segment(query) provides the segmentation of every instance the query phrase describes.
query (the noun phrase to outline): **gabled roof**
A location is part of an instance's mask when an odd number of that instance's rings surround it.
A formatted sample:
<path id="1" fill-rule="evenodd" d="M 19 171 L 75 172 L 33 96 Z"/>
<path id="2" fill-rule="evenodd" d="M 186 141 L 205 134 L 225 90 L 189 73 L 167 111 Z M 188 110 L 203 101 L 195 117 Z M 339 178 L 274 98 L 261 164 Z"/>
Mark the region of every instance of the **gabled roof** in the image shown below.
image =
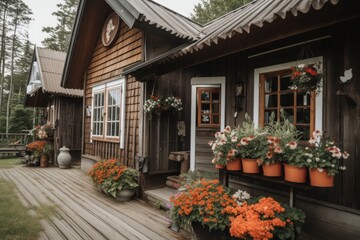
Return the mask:
<path id="1" fill-rule="evenodd" d="M 110 11 L 115 11 L 128 26 L 130 28 L 136 27 L 136 28 L 163 35 L 177 41 L 181 44 L 185 42 L 193 41 L 197 39 L 202 26 L 179 14 L 157 3 L 150 0 L 80 0 L 69 47 L 65 63 L 61 84 L 63 87 L 82 89 L 83 85 L 84 74 L 86 70 L 90 60 L 92 52 L 100 33 L 105 19 Z"/>
<path id="2" fill-rule="evenodd" d="M 130 29 L 140 23 L 154 26 L 154 27 L 165 31 L 177 37 L 185 39 L 193 40 L 198 38 L 199 32 L 202 27 L 200 24 L 194 22 L 178 13 L 175 12 L 153 1 L 149 0 L 106 0 L 106 1 L 124 21 L 128 25 Z"/>
<path id="3" fill-rule="evenodd" d="M 54 94 L 65 95 L 76 97 L 83 97 L 83 90 L 66 89 L 60 86 L 60 83 L 63 70 L 66 53 L 52 50 L 44 48 L 36 47 L 36 55 L 40 70 L 41 79 L 42 83 L 42 91 L 45 92 Z"/>

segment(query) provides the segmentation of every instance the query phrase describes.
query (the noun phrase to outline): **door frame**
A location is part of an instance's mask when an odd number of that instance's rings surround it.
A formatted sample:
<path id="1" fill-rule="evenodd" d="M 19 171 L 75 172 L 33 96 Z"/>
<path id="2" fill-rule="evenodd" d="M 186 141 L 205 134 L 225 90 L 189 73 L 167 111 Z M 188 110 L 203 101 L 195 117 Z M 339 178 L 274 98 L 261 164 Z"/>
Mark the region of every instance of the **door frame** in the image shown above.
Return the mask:
<path id="1" fill-rule="evenodd" d="M 225 90 L 225 84 L 226 80 L 225 76 L 222 77 L 196 77 L 191 79 L 191 121 L 190 152 L 190 170 L 193 171 L 195 170 L 195 151 L 196 129 L 196 103 L 197 99 L 196 96 L 196 92 L 197 88 L 202 87 L 210 87 L 219 86 L 221 94 L 220 125 L 220 130 L 225 128 Z M 211 151 L 210 146 L 208 151 Z"/>

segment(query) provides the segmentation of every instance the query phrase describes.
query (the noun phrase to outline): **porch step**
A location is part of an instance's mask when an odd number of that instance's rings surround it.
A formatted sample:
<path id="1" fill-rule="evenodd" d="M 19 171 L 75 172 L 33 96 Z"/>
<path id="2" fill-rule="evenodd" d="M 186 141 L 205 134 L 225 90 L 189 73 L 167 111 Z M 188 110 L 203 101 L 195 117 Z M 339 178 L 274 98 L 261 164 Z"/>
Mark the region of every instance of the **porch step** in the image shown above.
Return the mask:
<path id="1" fill-rule="evenodd" d="M 147 190 L 144 192 L 145 196 L 145 198 L 147 201 L 148 202 L 155 207 L 160 209 L 169 210 L 171 206 L 169 200 L 171 195 L 173 195 L 177 193 L 177 191 L 178 190 L 167 187 L 164 187 L 160 188 L 151 190 Z"/>

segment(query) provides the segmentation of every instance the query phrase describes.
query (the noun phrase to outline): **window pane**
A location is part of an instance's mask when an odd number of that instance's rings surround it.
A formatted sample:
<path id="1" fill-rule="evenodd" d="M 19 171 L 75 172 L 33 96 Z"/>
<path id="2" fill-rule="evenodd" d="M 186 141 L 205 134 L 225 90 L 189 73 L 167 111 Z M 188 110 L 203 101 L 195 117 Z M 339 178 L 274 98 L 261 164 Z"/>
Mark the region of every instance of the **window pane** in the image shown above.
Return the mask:
<path id="1" fill-rule="evenodd" d="M 309 136 L 310 132 L 310 126 L 308 125 L 303 125 L 305 126 L 301 125 L 302 126 L 297 125 L 296 127 L 298 131 L 301 131 L 303 133 L 301 137 L 301 140 L 308 140 L 310 135 Z"/>
<path id="2" fill-rule="evenodd" d="M 310 109 L 308 108 L 306 109 L 297 109 L 297 123 L 304 123 L 309 124 L 310 122 Z"/>
<path id="3" fill-rule="evenodd" d="M 201 101 L 210 101 L 210 93 L 206 91 L 202 91 L 201 94 Z"/>
<path id="4" fill-rule="evenodd" d="M 212 112 L 215 113 L 220 113 L 219 110 L 220 110 L 219 105 L 220 104 L 212 104 Z"/>
<path id="5" fill-rule="evenodd" d="M 120 97 L 121 95 L 120 88 L 116 88 L 118 89 L 112 89 L 108 91 L 108 96 L 107 94 L 108 100 L 108 104 L 107 108 L 108 113 L 107 124 L 107 136 L 111 136 L 114 137 L 119 136 L 118 126 L 120 122 L 119 120 L 120 104 Z"/>
<path id="6" fill-rule="evenodd" d="M 265 97 L 265 108 L 277 107 L 278 106 L 277 99 L 277 94 L 266 94 Z"/>
<path id="7" fill-rule="evenodd" d="M 202 104 L 201 105 L 202 113 L 210 113 L 210 104 L 206 104 L 208 103 L 204 104 L 205 103 Z"/>
<path id="8" fill-rule="evenodd" d="M 298 92 L 297 95 L 297 106 L 310 106 L 310 94 L 306 94 L 303 92 Z"/>
<path id="9" fill-rule="evenodd" d="M 289 87 L 291 84 L 290 75 L 286 76 L 282 76 L 280 80 L 280 90 L 282 91 L 286 90 L 290 90 Z"/>
<path id="10" fill-rule="evenodd" d="M 278 81 L 276 76 L 274 77 L 268 77 L 265 81 L 265 93 L 276 92 L 278 91 Z"/>
<path id="11" fill-rule="evenodd" d="M 219 117 L 220 116 L 216 115 L 214 116 L 213 117 L 213 124 L 219 124 L 220 122 Z"/>
<path id="12" fill-rule="evenodd" d="M 217 92 L 213 92 L 212 95 L 213 102 L 218 102 L 220 99 L 220 94 Z"/>
<path id="13" fill-rule="evenodd" d="M 98 93 L 94 94 L 94 98 L 93 115 L 93 135 L 103 135 L 103 117 L 104 103 L 103 98 L 104 100 L 104 93 L 102 92 L 103 93 Z"/>
<path id="14" fill-rule="evenodd" d="M 292 123 L 294 123 L 294 109 L 292 108 L 290 109 L 284 109 L 285 118 L 287 119 Z"/>
<path id="15" fill-rule="evenodd" d="M 290 106 L 294 106 L 294 93 L 293 92 L 289 93 L 281 94 L 280 99 L 280 105 L 283 107 Z"/>

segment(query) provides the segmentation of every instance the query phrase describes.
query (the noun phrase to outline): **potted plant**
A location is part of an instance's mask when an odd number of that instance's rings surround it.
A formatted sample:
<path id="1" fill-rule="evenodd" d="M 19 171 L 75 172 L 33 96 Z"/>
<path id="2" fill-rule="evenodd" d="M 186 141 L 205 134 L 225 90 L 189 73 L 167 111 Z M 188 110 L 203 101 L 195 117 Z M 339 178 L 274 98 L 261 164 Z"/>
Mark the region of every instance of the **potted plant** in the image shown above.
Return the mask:
<path id="1" fill-rule="evenodd" d="M 30 151 L 31 151 L 34 158 L 33 162 L 35 165 L 39 163 L 39 159 L 42 153 L 44 147 L 46 143 L 47 142 L 43 140 L 39 140 L 30 143 L 26 145 L 26 148 Z"/>
<path id="2" fill-rule="evenodd" d="M 332 187 L 334 184 L 334 176 L 339 173 L 339 170 L 344 170 L 347 168 L 341 164 L 341 159 L 347 159 L 350 155 L 345 151 L 343 151 L 335 145 L 335 141 L 330 141 L 328 137 L 320 130 L 315 130 L 312 137 L 310 138 L 309 142 L 312 146 L 305 148 L 304 154 L 307 159 L 307 165 L 309 169 L 310 179 L 310 183 L 312 186 L 323 187 Z"/>
<path id="3" fill-rule="evenodd" d="M 288 206 L 280 203 L 270 197 L 259 197 L 255 198 L 251 198 L 242 202 L 242 204 L 235 207 L 227 207 L 225 210 L 226 213 L 235 213 L 236 216 L 231 218 L 230 231 L 230 236 L 242 239 L 252 239 L 256 240 L 267 239 L 296 239 L 296 235 L 300 233 L 301 228 L 305 221 L 305 215 L 302 210 L 288 207 Z"/>
<path id="4" fill-rule="evenodd" d="M 89 170 L 89 174 L 93 181 L 102 191 L 111 196 L 115 198 L 119 201 L 126 201 L 130 199 L 134 196 L 136 191 L 138 187 L 138 171 L 132 168 L 123 165 L 118 161 L 114 159 L 111 159 L 103 161 L 97 163 Z"/>
<path id="5" fill-rule="evenodd" d="M 191 225 L 198 239 L 222 239 L 222 237 L 228 237 L 228 227 L 230 224 L 230 217 L 235 216 L 230 212 L 225 212 L 225 208 L 231 206 L 235 208 L 237 204 L 233 197 L 229 194 L 229 190 L 223 187 L 218 180 L 213 180 L 202 178 L 194 180 L 184 186 L 177 194 L 170 197 L 170 202 L 172 206 L 170 210 L 170 214 L 173 221 L 179 225 Z"/>
<path id="6" fill-rule="evenodd" d="M 280 111 L 280 121 L 275 121 L 275 115 L 274 111 L 270 116 L 268 125 L 265 127 L 268 135 L 267 138 L 267 150 L 266 154 L 262 156 L 260 162 L 262 166 L 263 170 L 263 174 L 266 176 L 275 177 L 282 176 L 282 163 L 286 158 L 284 157 L 284 153 L 287 143 L 296 141 L 299 139 L 300 133 L 296 128 L 285 116 L 284 110 L 282 108 Z"/>
<path id="7" fill-rule="evenodd" d="M 209 141 L 208 145 L 209 144 L 213 152 L 214 156 L 212 163 L 218 168 L 222 168 L 226 166 L 228 170 L 241 170 L 241 162 L 237 155 L 236 146 L 238 142 L 238 138 L 236 135 L 235 129 L 232 130 L 228 125 L 222 132 L 215 132 L 215 141 Z"/>
<path id="8" fill-rule="evenodd" d="M 302 90 L 306 92 L 310 92 L 316 90 L 318 91 L 321 85 L 322 75 L 320 66 L 315 64 L 316 65 L 311 65 L 299 64 L 301 65 L 291 67 L 291 79 L 292 85 L 289 87 L 292 89 L 298 89 Z"/>
<path id="9" fill-rule="evenodd" d="M 299 145 L 298 141 L 291 141 L 285 144 L 283 156 L 285 160 L 283 160 L 285 180 L 291 182 L 300 183 L 304 183 L 306 182 L 307 174 L 307 159 L 305 155 L 304 154 L 305 149 L 304 147 Z"/>
<path id="10" fill-rule="evenodd" d="M 237 136 L 240 140 L 237 145 L 236 150 L 242 158 L 242 165 L 244 173 L 258 173 L 259 169 L 258 165 L 261 164 L 261 157 L 265 155 L 267 150 L 267 133 L 266 129 L 259 127 L 255 129 L 254 124 L 248 114 L 245 114 L 245 120 L 242 125 L 242 126 L 237 128 Z"/>

